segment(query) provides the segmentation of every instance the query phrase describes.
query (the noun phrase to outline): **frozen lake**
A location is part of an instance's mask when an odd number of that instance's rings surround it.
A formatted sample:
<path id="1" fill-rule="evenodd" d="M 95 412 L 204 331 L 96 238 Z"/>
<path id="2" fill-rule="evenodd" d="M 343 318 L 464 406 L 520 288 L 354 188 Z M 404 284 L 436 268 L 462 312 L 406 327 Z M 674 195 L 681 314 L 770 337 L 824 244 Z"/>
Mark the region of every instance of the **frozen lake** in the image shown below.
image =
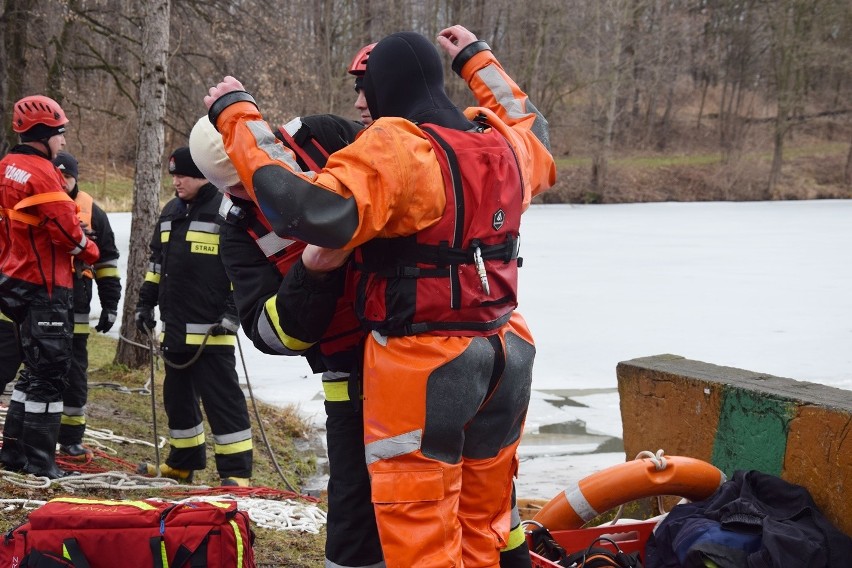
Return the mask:
<path id="1" fill-rule="evenodd" d="M 670 203 L 574 206 L 570 205 L 533 206 L 523 217 L 520 307 L 536 338 L 537 352 L 527 432 L 535 432 L 540 426 L 582 418 L 591 432 L 621 437 L 615 370 L 618 361 L 664 353 L 852 390 L 852 201 L 818 201 L 722 203 Z M 587 454 L 597 446 L 593 442 L 543 448 L 521 445 L 522 464 L 518 488 L 519 496 L 549 498 L 570 483 L 602 467 L 623 461 L 623 453 Z M 255 396 L 274 404 L 296 404 L 320 426 L 324 420 L 320 382 L 301 359 L 261 355 L 243 335 L 241 342 Z M 125 262 L 130 227 L 130 213 L 109 214 Z M 553 407 L 546 391 L 568 389 L 586 391 L 573 399 L 588 407 Z M 94 319 L 100 308 L 93 306 Z"/>

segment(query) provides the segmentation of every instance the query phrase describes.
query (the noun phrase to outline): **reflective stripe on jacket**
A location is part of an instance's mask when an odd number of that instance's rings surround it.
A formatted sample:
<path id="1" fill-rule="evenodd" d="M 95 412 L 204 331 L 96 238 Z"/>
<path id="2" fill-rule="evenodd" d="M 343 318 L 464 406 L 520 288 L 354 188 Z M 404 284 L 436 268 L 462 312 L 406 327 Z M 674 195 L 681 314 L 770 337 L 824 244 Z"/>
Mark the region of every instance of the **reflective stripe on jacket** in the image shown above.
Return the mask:
<path id="1" fill-rule="evenodd" d="M 219 321 L 226 313 L 237 319 L 229 280 L 220 257 L 219 244 L 219 207 L 222 196 L 212 184 L 206 184 L 200 190 L 195 200 L 188 204 L 177 198 L 171 200 L 163 209 L 150 243 L 151 254 L 148 269 L 140 293 L 140 305 L 153 308 L 158 303 L 163 324 L 163 350 L 195 350 L 210 327 Z M 235 335 L 209 336 L 206 348 L 235 345 Z"/>

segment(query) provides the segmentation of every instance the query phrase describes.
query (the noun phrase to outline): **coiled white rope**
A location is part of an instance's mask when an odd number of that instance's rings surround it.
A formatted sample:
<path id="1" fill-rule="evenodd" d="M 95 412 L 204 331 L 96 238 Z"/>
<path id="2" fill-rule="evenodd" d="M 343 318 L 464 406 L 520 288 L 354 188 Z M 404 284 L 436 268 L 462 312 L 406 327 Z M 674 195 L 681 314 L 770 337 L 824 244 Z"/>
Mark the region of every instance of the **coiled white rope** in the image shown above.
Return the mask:
<path id="1" fill-rule="evenodd" d="M 0 470 L 0 479 L 2 479 L 6 482 L 17 486 L 29 489 L 46 489 L 50 487 L 51 481 L 49 478 L 45 477 L 23 474 L 6 470 Z"/>
<path id="2" fill-rule="evenodd" d="M 53 483 L 70 492 L 88 489 L 113 489 L 122 490 L 190 488 L 195 489 L 205 489 L 207 486 L 193 485 L 182 485 L 175 479 L 163 477 L 151 477 L 114 471 L 110 472 L 74 475 L 53 480 Z"/>
<path id="3" fill-rule="evenodd" d="M 86 441 L 87 445 L 91 445 L 103 450 L 116 456 L 118 452 L 112 448 L 102 443 L 105 442 L 115 442 L 119 444 L 136 444 L 151 447 L 155 446 L 150 440 L 143 440 L 125 437 L 114 433 L 111 429 L 96 429 L 88 425 L 83 437 Z M 164 448 L 167 442 L 166 438 L 159 436 L 159 447 Z"/>
<path id="4" fill-rule="evenodd" d="M 281 531 L 288 530 L 318 534 L 321 528 L 327 521 L 327 513 L 315 505 L 302 503 L 289 499 L 277 500 L 243 497 L 225 494 L 213 496 L 194 496 L 177 502 L 181 503 L 193 501 L 220 501 L 225 500 L 236 501 L 238 509 L 246 512 L 253 523 L 260 527 Z"/>

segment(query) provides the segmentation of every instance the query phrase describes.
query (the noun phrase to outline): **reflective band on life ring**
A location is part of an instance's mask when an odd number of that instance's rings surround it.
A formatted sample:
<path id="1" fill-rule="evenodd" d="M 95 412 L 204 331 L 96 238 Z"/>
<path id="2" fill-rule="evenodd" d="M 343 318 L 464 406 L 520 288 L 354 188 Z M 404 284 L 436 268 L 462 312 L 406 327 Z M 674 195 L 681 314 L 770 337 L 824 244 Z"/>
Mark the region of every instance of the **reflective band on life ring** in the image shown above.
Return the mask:
<path id="1" fill-rule="evenodd" d="M 577 529 L 600 514 L 620 505 L 639 499 L 656 496 L 671 495 L 681 496 L 693 501 L 702 500 L 713 494 L 726 479 L 725 474 L 711 464 L 694 458 L 675 456 L 665 456 L 666 469 L 658 470 L 654 459 L 639 459 L 616 465 L 586 477 L 579 481 L 577 485 L 567 488 L 552 499 L 534 516 L 534 520 L 550 530 Z"/>

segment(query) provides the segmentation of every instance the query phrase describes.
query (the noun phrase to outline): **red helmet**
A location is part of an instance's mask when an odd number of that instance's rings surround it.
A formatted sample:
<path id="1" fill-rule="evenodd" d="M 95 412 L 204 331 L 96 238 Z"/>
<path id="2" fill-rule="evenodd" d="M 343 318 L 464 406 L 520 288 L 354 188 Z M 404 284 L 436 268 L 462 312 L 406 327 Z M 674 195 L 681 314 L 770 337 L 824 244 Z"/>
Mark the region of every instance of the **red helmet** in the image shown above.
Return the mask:
<path id="1" fill-rule="evenodd" d="M 350 65 L 347 73 L 357 76 L 365 75 L 366 67 L 369 56 L 372 50 L 376 45 L 376 43 L 371 43 L 363 47 L 357 52 Z"/>
<path id="2" fill-rule="evenodd" d="M 26 96 L 14 104 L 12 125 L 14 132 L 21 134 L 38 125 L 43 125 L 50 128 L 60 128 L 67 124 L 68 120 L 60 105 L 54 100 L 48 97 L 40 95 Z"/>

